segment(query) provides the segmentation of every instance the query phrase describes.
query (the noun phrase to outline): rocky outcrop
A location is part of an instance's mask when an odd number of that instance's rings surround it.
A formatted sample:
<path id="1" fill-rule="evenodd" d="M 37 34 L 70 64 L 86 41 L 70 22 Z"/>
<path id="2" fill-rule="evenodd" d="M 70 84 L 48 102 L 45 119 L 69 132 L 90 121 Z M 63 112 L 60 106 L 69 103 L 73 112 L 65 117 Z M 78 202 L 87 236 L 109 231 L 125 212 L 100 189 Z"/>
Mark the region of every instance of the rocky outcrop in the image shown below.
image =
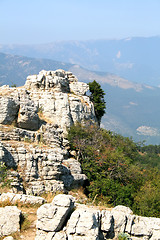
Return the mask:
<path id="1" fill-rule="evenodd" d="M 87 178 L 82 172 L 81 167 L 77 160 L 69 157 L 69 153 L 67 149 L 54 145 L 54 147 L 44 147 L 42 148 L 37 145 L 33 147 L 32 144 L 25 144 L 20 142 L 16 143 L 16 148 L 15 146 L 15 142 L 13 143 L 4 142 L 4 143 L 0 145 L 0 161 L 3 161 L 8 167 L 16 169 L 9 172 L 9 179 L 11 179 L 12 191 L 16 192 L 21 191 L 22 193 L 25 192 L 28 194 L 39 195 L 47 191 L 55 192 L 57 191 L 61 191 L 63 192 L 74 187 L 82 186 Z M 25 190 L 23 187 L 23 183 L 25 183 Z M 58 145 L 58 142 L 55 143 Z"/>
<path id="2" fill-rule="evenodd" d="M 73 197 L 69 195 L 61 195 L 56 196 L 51 204 L 46 204 L 40 207 L 37 212 L 37 231 L 36 240 L 56 240 L 60 239 L 69 240 L 93 240 L 118 239 L 118 234 L 123 233 L 127 234 L 130 239 L 133 240 L 143 239 L 148 240 L 160 240 L 160 218 L 153 218 L 141 217 L 133 214 L 131 210 L 124 206 L 118 206 L 112 209 L 100 211 L 93 207 L 88 207 L 84 205 L 75 204 Z"/>
<path id="3" fill-rule="evenodd" d="M 10 124 L 14 122 L 20 128 L 31 130 L 38 130 L 43 123 L 48 122 L 54 124 L 56 124 L 65 131 L 70 126 L 78 121 L 83 122 L 86 120 L 92 121 L 96 121 L 93 104 L 86 95 L 89 88 L 87 84 L 78 82 L 75 76 L 71 73 L 63 70 L 49 71 L 42 70 L 38 75 L 34 75 L 28 76 L 25 84 L 23 87 L 10 89 L 7 85 L 0 88 L 0 96 L 1 100 L 0 109 L 0 124 Z"/>
<path id="4" fill-rule="evenodd" d="M 70 72 L 65 72 L 64 70 L 48 71 L 43 70 L 37 75 L 28 76 L 24 86 L 16 88 L 9 88 L 9 86 L 0 87 L 0 161 L 5 163 L 8 168 L 12 168 L 12 171 L 8 172 L 8 177 L 11 181 L 12 191 L 17 192 L 38 195 L 46 191 L 65 191 L 70 188 L 79 186 L 84 184 L 86 177 L 82 172 L 81 167 L 76 158 L 70 154 L 67 145 L 68 143 L 65 137 L 67 129 L 73 124 L 77 122 L 84 122 L 87 120 L 91 122 L 96 122 L 93 104 L 86 95 L 89 88 L 87 84 L 78 82 L 77 78 Z"/>
<path id="5" fill-rule="evenodd" d="M 0 236 L 6 236 L 11 234 L 15 232 L 20 230 L 20 221 L 21 211 L 15 206 L 7 206 L 3 208 L 0 208 Z"/>

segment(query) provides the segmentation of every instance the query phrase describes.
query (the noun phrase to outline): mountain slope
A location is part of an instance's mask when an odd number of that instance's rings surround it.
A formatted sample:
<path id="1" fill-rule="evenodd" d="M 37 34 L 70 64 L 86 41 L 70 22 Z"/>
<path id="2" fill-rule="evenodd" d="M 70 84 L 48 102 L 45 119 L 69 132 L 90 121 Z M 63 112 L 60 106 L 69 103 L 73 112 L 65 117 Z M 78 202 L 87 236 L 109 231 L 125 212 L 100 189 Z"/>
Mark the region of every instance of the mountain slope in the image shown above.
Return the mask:
<path id="1" fill-rule="evenodd" d="M 6 53 L 24 55 L 24 56 L 42 58 L 53 59 L 57 61 L 63 61 L 68 62 L 72 64 L 78 64 L 84 68 L 89 69 L 93 71 L 110 72 L 118 75 L 128 79 L 128 80 L 140 83 L 143 83 L 155 86 L 160 86 L 160 70 L 159 66 L 160 56 L 160 37 L 138 37 L 136 38 L 132 38 L 116 40 L 106 40 L 74 41 L 70 41 L 54 42 L 49 44 L 31 45 L 0 45 L 0 51 Z"/>
<path id="2" fill-rule="evenodd" d="M 15 84 L 18 86 L 23 85 L 25 81 L 27 76 L 31 74 L 36 74 L 43 69 L 48 70 L 56 69 L 61 68 L 65 70 L 69 69 L 72 65 L 72 64 L 61 62 L 45 59 L 39 59 L 23 57 L 24 56 L 13 55 L 0 53 L 0 84 L 2 85 L 7 84 L 11 85 Z"/>
<path id="3" fill-rule="evenodd" d="M 131 82 L 116 75 L 103 73 L 93 72 L 86 70 L 74 65 L 70 70 L 82 81 L 93 81 L 95 78 L 101 85 L 106 94 L 105 98 L 107 105 L 106 115 L 102 119 L 102 125 L 106 128 L 119 133 L 125 136 L 131 136 L 137 141 L 141 141 L 145 139 L 148 143 L 156 144 L 160 144 L 160 113 L 159 109 L 160 93 L 160 88 L 155 87 L 151 87 L 147 85 L 139 84 Z"/>
<path id="4" fill-rule="evenodd" d="M 137 141 L 146 139 L 147 143 L 160 144 L 160 113 L 159 109 L 160 95 L 160 88 L 152 87 L 128 81 L 128 80 L 112 74 L 108 73 L 96 72 L 90 71 L 80 67 L 79 65 L 74 65 L 56 61 L 43 59 L 36 59 L 5 54 L 0 54 L 0 80 L 1 84 L 8 84 L 10 85 L 15 84 L 18 86 L 23 85 L 28 75 L 33 74 L 37 74 L 41 69 L 50 70 L 55 70 L 60 68 L 71 71 L 77 76 L 80 81 L 88 82 L 94 80 L 94 79 L 100 83 L 106 94 L 105 98 L 107 105 L 106 115 L 102 118 L 102 125 L 106 128 L 119 133 L 125 136 L 132 136 Z"/>

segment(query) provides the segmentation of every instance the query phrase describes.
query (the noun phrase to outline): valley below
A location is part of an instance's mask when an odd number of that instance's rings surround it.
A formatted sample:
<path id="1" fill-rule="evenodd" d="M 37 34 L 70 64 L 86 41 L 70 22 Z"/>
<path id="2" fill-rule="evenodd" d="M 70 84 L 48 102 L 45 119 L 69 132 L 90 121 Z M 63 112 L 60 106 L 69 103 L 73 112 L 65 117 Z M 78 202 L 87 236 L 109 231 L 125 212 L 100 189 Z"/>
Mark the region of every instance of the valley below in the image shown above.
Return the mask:
<path id="1" fill-rule="evenodd" d="M 160 87 L 155 87 L 140 83 L 135 83 L 128 80 L 117 75 L 109 73 L 93 71 L 88 70 L 76 64 L 67 63 L 44 59 L 39 59 L 1 53 L 0 56 L 0 81 L 1 85 L 7 84 L 12 85 L 21 86 L 24 84 L 26 77 L 30 74 L 36 74 L 43 69 L 47 70 L 54 69 L 62 69 L 73 72 L 77 76 L 79 80 L 87 83 L 95 80 L 100 83 L 105 93 L 106 109 L 106 113 L 102 119 L 102 127 L 107 129 L 129 137 L 133 137 L 136 142 L 145 141 L 145 144 L 160 144 L 160 120 L 159 122 L 160 114 L 159 108 L 160 96 Z"/>

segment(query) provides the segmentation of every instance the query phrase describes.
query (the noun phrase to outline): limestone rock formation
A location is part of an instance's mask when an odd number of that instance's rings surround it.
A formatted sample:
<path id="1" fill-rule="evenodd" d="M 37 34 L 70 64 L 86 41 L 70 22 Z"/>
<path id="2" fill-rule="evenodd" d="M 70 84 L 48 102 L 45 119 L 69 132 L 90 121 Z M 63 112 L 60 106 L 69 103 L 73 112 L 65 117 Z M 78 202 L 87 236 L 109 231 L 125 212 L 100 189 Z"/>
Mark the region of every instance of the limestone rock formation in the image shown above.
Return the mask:
<path id="1" fill-rule="evenodd" d="M 15 239 L 11 236 L 7 236 L 9 237 L 5 237 L 4 240 L 13 240 Z"/>
<path id="2" fill-rule="evenodd" d="M 12 189 L 15 193 L 20 191 L 22 193 L 26 191 L 27 194 L 39 195 L 47 191 L 55 192 L 58 191 L 64 191 L 73 187 L 82 186 L 87 178 L 82 172 L 80 165 L 77 160 L 69 157 L 68 150 L 61 146 L 61 141 L 57 142 L 53 147 L 48 147 L 42 148 L 37 145 L 36 147 L 33 147 L 32 144 L 27 144 L 19 142 L 14 142 L 10 143 L 6 142 L 1 143 L 0 148 L 0 161 L 3 161 L 8 167 L 16 169 L 19 171 L 13 170 L 8 173 L 11 180 Z M 25 189 L 23 189 L 23 182 L 25 182 Z M 74 165 L 74 168 L 69 165 Z"/>
<path id="3" fill-rule="evenodd" d="M 33 100 L 31 100 L 29 92 L 25 90 L 20 95 L 20 104 L 17 121 L 17 125 L 19 128 L 31 130 L 38 130 L 39 128 L 39 123 L 38 108 L 37 104 L 35 104 Z"/>
<path id="4" fill-rule="evenodd" d="M 86 94 L 89 88 L 87 84 L 78 82 L 77 78 L 70 72 L 65 72 L 64 70 L 48 71 L 43 70 L 37 75 L 28 76 L 24 87 L 12 88 L 5 86 L 0 87 L 0 161 L 5 163 L 8 168 L 12 168 L 12 171 L 8 172 L 8 176 L 11 181 L 12 190 L 15 194 L 17 192 L 37 195 L 47 191 L 64 191 L 73 187 L 77 187 L 83 185 L 87 178 L 82 172 L 80 164 L 76 159 L 76 156 L 71 155 L 67 146 L 68 142 L 65 138 L 66 133 L 69 127 L 77 122 L 85 123 L 85 121 L 96 122 L 93 104 Z"/>
<path id="5" fill-rule="evenodd" d="M 0 88 L 0 124 L 11 124 L 14 120 L 18 127 L 25 129 L 32 130 L 38 130 L 41 125 L 43 121 L 52 123 L 57 125 L 64 130 L 72 124 L 78 121 L 82 122 L 86 120 L 96 121 L 93 104 L 86 95 L 86 93 L 89 89 L 88 84 L 79 82 L 73 74 L 69 72 L 65 72 L 64 70 L 48 71 L 42 70 L 38 75 L 34 75 L 28 76 L 26 82 L 24 86 L 19 88 L 9 88 L 8 86 L 4 86 Z M 37 116 L 40 115 L 41 119 Z"/>
<path id="6" fill-rule="evenodd" d="M 77 122 L 77 121 L 82 122 L 85 120 L 96 121 L 94 111 L 93 105 L 85 94 L 90 89 L 86 83 L 79 83 L 75 77 L 70 72 L 66 72 L 62 70 L 50 71 L 46 71 L 42 70 L 38 75 L 28 76 L 25 86 L 28 92 L 31 92 L 30 96 L 32 100 L 36 103 L 43 114 L 44 120 L 48 118 L 51 123 L 56 124 L 64 130 L 68 127 Z"/>
<path id="7" fill-rule="evenodd" d="M 24 204 L 28 203 L 31 204 L 39 204 L 41 205 L 45 203 L 46 201 L 45 199 L 41 197 L 28 195 L 22 194 L 17 194 L 11 193 L 7 192 L 9 193 L 2 193 L 2 195 L 0 195 L 0 202 L 3 202 L 8 201 L 12 204 L 15 204 L 16 202 L 20 202 Z"/>
<path id="8" fill-rule="evenodd" d="M 60 194 L 62 195 L 57 195 L 51 204 L 46 204 L 42 206 L 38 209 L 37 216 L 38 214 L 36 240 L 56 240 L 60 239 L 67 240 L 100 240 L 111 239 L 118 240 L 118 233 L 127 233 L 131 240 L 136 240 L 140 239 L 147 240 L 160 240 L 160 218 L 150 218 L 138 216 L 134 215 L 130 209 L 124 206 L 118 206 L 112 209 L 108 210 L 104 210 L 100 211 L 93 207 L 87 207 L 86 205 L 76 204 L 73 198 L 69 195 L 64 195 Z M 74 211 L 69 207 L 75 205 Z"/>

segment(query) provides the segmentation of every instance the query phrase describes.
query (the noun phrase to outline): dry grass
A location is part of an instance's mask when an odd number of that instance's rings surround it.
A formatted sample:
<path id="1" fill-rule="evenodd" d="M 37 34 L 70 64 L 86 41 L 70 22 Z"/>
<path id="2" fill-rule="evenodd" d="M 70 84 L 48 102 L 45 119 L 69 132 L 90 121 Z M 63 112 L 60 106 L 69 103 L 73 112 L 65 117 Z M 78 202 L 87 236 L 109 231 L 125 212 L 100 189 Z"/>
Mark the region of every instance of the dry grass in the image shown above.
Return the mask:
<path id="1" fill-rule="evenodd" d="M 6 185 L 5 186 L 3 182 L 1 182 L 0 185 L 0 193 L 5 193 L 10 192 L 11 189 L 10 186 Z"/>
<path id="2" fill-rule="evenodd" d="M 10 96 L 11 93 L 15 92 L 15 89 L 13 88 L 2 88 L 1 86 L 0 91 L 0 96 Z"/>
<path id="3" fill-rule="evenodd" d="M 75 197 L 77 203 L 84 204 L 88 206 L 89 207 L 94 208 L 101 211 L 104 210 L 110 210 L 113 208 L 110 205 L 106 204 L 106 199 L 104 199 L 102 198 L 97 200 L 97 196 L 98 198 L 97 194 L 94 199 L 92 199 L 86 196 L 85 191 L 86 190 L 82 187 L 79 187 L 81 188 L 71 190 L 69 193 L 71 195 L 74 197 Z"/>
<path id="4" fill-rule="evenodd" d="M 38 115 L 41 121 L 43 121 L 47 123 L 51 124 L 55 123 L 50 119 L 51 118 L 46 116 L 42 113 L 38 113 Z"/>
<path id="5" fill-rule="evenodd" d="M 73 196 L 74 197 L 75 197 L 77 203 L 88 204 L 92 201 L 86 196 L 84 192 L 86 190 L 82 187 L 81 187 L 77 189 L 71 189 L 73 190 L 69 191 L 69 194 Z"/>
<path id="6" fill-rule="evenodd" d="M 42 204 L 37 204 L 25 203 L 21 202 L 23 201 L 18 200 L 12 203 L 9 198 L 4 201 L 0 201 L 0 207 L 12 206 L 16 206 L 20 209 L 25 208 L 29 209 L 27 208 L 33 208 L 31 209 L 35 208 L 38 209 L 41 205 Z"/>
<path id="7" fill-rule="evenodd" d="M 58 191 L 54 193 L 50 192 L 43 193 L 41 196 L 42 197 L 48 202 L 46 203 L 51 203 L 54 197 L 59 194 L 63 194 L 63 192 L 62 191 Z"/>
<path id="8" fill-rule="evenodd" d="M 7 132 L 12 132 L 14 127 L 15 127 L 15 124 L 14 123 L 10 125 L 4 125 L 0 124 L 0 131 Z"/>

